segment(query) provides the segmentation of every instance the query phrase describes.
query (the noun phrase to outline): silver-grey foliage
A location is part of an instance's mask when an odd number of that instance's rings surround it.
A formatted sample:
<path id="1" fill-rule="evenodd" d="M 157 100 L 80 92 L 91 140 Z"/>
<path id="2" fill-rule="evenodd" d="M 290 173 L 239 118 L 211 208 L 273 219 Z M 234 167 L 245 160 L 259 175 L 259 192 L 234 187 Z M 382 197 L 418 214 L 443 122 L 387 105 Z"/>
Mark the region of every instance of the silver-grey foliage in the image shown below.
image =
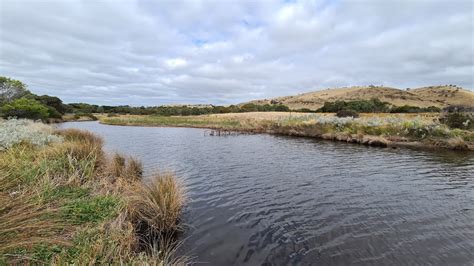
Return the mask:
<path id="1" fill-rule="evenodd" d="M 41 146 L 49 143 L 56 142 L 61 142 L 62 138 L 54 134 L 54 128 L 40 122 L 35 122 L 31 120 L 26 120 L 11 119 L 7 120 L 0 120 L 0 150 L 4 150 L 16 144 L 23 142 L 28 142 L 32 144 Z"/>

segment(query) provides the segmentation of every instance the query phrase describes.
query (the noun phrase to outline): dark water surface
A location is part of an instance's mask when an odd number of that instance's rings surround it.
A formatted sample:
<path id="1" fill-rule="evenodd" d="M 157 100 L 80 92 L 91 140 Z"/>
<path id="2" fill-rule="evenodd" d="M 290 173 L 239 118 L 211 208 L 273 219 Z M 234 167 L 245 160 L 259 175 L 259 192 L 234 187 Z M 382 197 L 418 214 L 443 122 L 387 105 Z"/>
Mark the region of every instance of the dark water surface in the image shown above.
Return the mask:
<path id="1" fill-rule="evenodd" d="M 295 138 L 266 135 L 244 135 L 220 137 L 207 136 L 203 129 L 106 126 L 93 122 L 74 122 L 61 125 L 89 130 L 104 137 L 106 150 L 136 156 L 143 161 L 147 175 L 156 170 L 174 170 L 187 186 L 190 201 L 186 206 L 184 220 L 189 226 L 184 247 L 188 254 L 196 257 L 195 261 L 215 265 L 292 265 L 394 265 L 407 264 L 474 265 L 474 157 L 473 153 L 417 151 L 406 149 L 385 149 L 303 138 Z"/>

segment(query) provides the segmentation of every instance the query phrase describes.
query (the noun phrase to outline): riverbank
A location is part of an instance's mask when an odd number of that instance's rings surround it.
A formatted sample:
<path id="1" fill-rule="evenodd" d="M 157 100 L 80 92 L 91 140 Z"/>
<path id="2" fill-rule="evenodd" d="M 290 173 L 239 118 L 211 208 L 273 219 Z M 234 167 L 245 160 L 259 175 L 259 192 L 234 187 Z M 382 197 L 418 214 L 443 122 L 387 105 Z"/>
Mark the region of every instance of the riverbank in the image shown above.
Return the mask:
<path id="1" fill-rule="evenodd" d="M 116 117 L 99 116 L 100 123 L 111 125 L 138 126 L 162 126 L 208 128 L 219 131 L 232 131 L 256 133 L 263 133 L 316 138 L 362 144 L 371 146 L 390 147 L 437 148 L 457 150 L 474 150 L 474 132 L 468 130 L 452 129 L 440 123 L 436 114 L 364 114 L 359 118 L 339 118 L 331 114 L 288 113 L 284 112 L 258 112 L 254 113 L 221 114 L 194 116 L 154 116 L 124 115 Z"/>
<path id="2" fill-rule="evenodd" d="M 166 265 L 186 261 L 181 257 L 176 257 L 174 253 L 178 243 L 174 236 L 181 231 L 179 220 L 184 201 L 184 191 L 174 174 L 168 173 L 155 174 L 148 185 L 141 182 L 142 168 L 140 161 L 119 155 L 107 156 L 102 149 L 102 139 L 88 132 L 71 129 L 58 131 L 47 125 L 26 120 L 0 121 L 0 198 L 2 203 L 0 213 L 0 264 L 123 264 Z"/>

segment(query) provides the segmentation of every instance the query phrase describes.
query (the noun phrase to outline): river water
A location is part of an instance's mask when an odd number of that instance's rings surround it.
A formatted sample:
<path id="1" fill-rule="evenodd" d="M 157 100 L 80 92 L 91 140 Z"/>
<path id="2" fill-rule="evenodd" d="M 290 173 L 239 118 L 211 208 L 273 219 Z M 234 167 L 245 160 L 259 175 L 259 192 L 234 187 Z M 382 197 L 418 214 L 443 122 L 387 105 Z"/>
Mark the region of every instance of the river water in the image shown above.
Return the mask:
<path id="1" fill-rule="evenodd" d="M 268 135 L 209 136 L 204 129 L 109 126 L 93 122 L 69 122 L 60 127 L 85 129 L 104 137 L 106 151 L 135 156 L 144 163 L 146 177 L 150 177 L 154 171 L 173 170 L 187 187 L 188 200 L 183 218 L 188 227 L 184 236 L 183 250 L 197 262 L 212 265 L 394 265 L 406 264 L 474 265 L 474 153 L 421 151 L 370 147 L 329 141 Z"/>

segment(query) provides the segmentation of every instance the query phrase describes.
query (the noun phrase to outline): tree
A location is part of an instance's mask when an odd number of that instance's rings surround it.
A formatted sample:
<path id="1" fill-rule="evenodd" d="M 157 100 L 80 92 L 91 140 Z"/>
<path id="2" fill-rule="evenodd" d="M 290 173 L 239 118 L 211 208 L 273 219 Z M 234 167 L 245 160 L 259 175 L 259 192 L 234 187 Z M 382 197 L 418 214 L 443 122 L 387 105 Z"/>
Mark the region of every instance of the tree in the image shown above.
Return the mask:
<path id="1" fill-rule="evenodd" d="M 277 104 L 279 105 L 276 105 L 274 109 L 275 111 L 286 112 L 290 111 L 289 107 L 285 105 L 281 104 Z"/>
<path id="2" fill-rule="evenodd" d="M 55 97 L 47 95 L 37 96 L 35 94 L 34 99 L 36 100 L 47 106 L 48 106 L 56 110 L 58 113 L 63 114 L 65 113 L 66 109 L 62 101 L 57 97 Z"/>
<path id="3" fill-rule="evenodd" d="M 10 117 L 25 118 L 37 120 L 39 119 L 44 120 L 49 117 L 50 110 L 39 102 L 33 99 L 24 98 L 20 98 L 10 103 L 5 104 L 1 109 L 3 118 L 7 118 Z"/>
<path id="4" fill-rule="evenodd" d="M 1 76 L 0 77 L 0 104 L 10 103 L 11 102 L 15 100 L 20 98 L 29 93 L 25 84 L 18 80 L 15 80 L 7 77 Z"/>
<path id="5" fill-rule="evenodd" d="M 243 105 L 240 107 L 241 112 L 254 112 L 258 111 L 258 109 L 257 105 L 256 105 L 252 103 L 248 103 Z"/>

